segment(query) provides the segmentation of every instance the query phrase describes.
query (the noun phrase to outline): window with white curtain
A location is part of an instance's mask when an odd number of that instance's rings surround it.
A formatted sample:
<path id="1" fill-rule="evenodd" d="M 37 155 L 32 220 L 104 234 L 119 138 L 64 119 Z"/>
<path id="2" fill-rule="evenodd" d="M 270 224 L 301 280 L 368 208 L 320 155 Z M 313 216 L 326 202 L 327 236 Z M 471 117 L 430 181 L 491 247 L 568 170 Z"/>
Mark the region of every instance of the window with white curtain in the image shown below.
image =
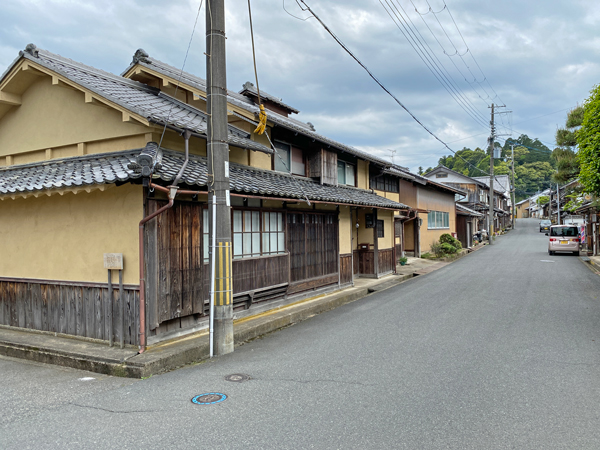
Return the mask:
<path id="1" fill-rule="evenodd" d="M 449 213 L 440 211 L 430 211 L 428 214 L 428 229 L 449 229 Z"/>
<path id="2" fill-rule="evenodd" d="M 279 212 L 248 210 L 234 210 L 232 227 L 233 235 L 233 259 L 256 257 L 267 255 L 285 253 L 285 233 L 283 221 L 283 213 Z"/>

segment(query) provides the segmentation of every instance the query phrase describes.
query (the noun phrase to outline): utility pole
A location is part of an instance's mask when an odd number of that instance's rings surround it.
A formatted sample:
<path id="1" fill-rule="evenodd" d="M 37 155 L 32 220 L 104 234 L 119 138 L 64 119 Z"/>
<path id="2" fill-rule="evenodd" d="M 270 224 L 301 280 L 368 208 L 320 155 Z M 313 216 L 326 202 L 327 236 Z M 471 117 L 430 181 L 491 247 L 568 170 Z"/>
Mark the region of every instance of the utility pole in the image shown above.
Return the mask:
<path id="1" fill-rule="evenodd" d="M 211 275 L 210 288 L 210 355 L 223 355 L 234 351 L 233 331 L 233 303 L 231 270 L 232 262 L 231 229 L 229 190 L 229 159 L 226 87 L 225 18 L 225 7 L 224 0 L 206 0 L 206 37 L 207 101 L 208 124 L 207 131 L 208 190 L 210 204 L 209 213 L 211 243 L 210 248 L 210 271 Z"/>
<path id="2" fill-rule="evenodd" d="M 557 182 L 556 186 L 557 184 L 557 225 L 561 225 L 560 212 L 560 194 L 559 185 Z"/>
<path id="3" fill-rule="evenodd" d="M 515 171 L 514 148 L 514 144 L 511 144 L 511 150 L 512 172 L 512 191 L 511 189 L 512 196 L 512 207 L 513 211 L 512 218 L 512 225 L 513 231 L 516 227 L 516 213 L 515 184 Z"/>
<path id="4" fill-rule="evenodd" d="M 494 187 L 493 189 L 494 181 L 494 139 L 495 135 L 494 114 L 494 105 L 492 102 L 491 109 L 491 119 L 490 123 L 491 129 L 491 133 L 489 141 L 490 153 L 490 181 L 489 185 L 490 191 L 489 197 L 488 228 L 488 235 L 489 245 L 493 245 L 494 222 Z"/>

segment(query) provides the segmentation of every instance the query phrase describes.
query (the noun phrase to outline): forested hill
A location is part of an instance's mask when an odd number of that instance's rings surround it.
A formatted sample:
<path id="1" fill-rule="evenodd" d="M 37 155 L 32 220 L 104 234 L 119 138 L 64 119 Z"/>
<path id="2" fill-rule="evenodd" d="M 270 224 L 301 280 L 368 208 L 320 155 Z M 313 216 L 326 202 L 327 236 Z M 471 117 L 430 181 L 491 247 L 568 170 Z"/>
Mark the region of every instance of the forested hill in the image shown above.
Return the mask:
<path id="1" fill-rule="evenodd" d="M 556 162 L 552 156 L 552 151 L 537 139 L 531 139 L 525 134 L 516 139 L 508 139 L 503 146 L 496 141 L 495 147 L 502 147 L 501 158 L 494 160 L 494 174 L 511 174 L 511 144 L 514 144 L 516 201 L 519 201 L 547 188 L 552 184 L 551 177 L 556 171 Z M 455 171 L 471 177 L 489 175 L 490 165 L 489 149 L 484 150 L 477 148 L 473 150 L 465 147 L 454 155 L 446 156 L 439 159 L 438 164 L 443 165 Z M 434 169 L 430 167 L 424 171 L 419 167 L 419 173 L 426 173 Z"/>

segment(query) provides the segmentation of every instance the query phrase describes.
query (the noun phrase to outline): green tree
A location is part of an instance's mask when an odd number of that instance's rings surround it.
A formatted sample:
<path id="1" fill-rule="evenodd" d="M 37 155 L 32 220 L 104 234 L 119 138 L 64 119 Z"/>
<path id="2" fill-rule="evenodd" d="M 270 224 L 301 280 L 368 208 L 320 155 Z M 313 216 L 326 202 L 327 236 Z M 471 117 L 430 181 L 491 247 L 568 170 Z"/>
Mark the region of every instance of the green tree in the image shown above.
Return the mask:
<path id="1" fill-rule="evenodd" d="M 583 119 L 581 127 L 576 134 L 576 139 L 579 149 L 577 154 L 577 158 L 580 165 L 580 170 L 579 181 L 583 186 L 585 191 L 596 195 L 600 195 L 600 84 L 592 89 L 590 97 L 585 101 Z"/>
<path id="2" fill-rule="evenodd" d="M 584 113 L 584 107 L 578 106 L 569 111 L 567 115 L 565 126 L 557 130 L 555 138 L 559 147 L 555 148 L 552 153 L 552 157 L 556 162 L 557 172 L 552 176 L 553 181 L 560 183 L 565 183 L 579 177 L 580 168 L 576 153 L 577 138 L 578 130 L 582 125 Z"/>
<path id="3" fill-rule="evenodd" d="M 584 107 L 579 105 L 567 113 L 567 119 L 564 127 L 558 129 L 556 133 L 556 143 L 561 147 L 575 147 L 577 144 L 577 130 L 582 125 L 584 114 Z"/>
<path id="4" fill-rule="evenodd" d="M 551 176 L 554 174 L 555 170 L 549 162 L 539 162 L 528 163 L 515 167 L 515 174 L 516 176 L 515 187 L 521 197 L 526 197 L 547 188 L 551 183 Z"/>
<path id="5" fill-rule="evenodd" d="M 537 199 L 537 203 L 540 207 L 541 206 L 548 204 L 550 200 L 549 196 L 539 196 Z"/>

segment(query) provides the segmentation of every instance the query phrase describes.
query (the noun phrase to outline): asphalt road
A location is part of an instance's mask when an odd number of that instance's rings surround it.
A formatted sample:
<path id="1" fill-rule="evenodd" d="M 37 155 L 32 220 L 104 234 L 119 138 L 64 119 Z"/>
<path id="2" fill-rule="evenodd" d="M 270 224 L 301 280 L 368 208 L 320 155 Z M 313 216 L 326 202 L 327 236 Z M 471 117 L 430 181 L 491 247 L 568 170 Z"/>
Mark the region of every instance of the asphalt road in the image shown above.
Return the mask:
<path id="1" fill-rule="evenodd" d="M 536 220 L 519 220 L 516 229 L 485 248 L 428 275 L 420 277 L 236 348 L 233 354 L 145 380 L 134 381 L 0 358 L 0 449 L 75 448 L 346 449 L 600 449 L 600 277 L 590 272 L 576 256 L 547 254 L 547 238 L 539 232 Z M 202 393 L 225 393 L 228 399 L 214 405 L 195 405 L 190 399 Z M 250 374 L 251 380 L 240 383 L 225 381 L 224 376 L 235 373 Z"/>

